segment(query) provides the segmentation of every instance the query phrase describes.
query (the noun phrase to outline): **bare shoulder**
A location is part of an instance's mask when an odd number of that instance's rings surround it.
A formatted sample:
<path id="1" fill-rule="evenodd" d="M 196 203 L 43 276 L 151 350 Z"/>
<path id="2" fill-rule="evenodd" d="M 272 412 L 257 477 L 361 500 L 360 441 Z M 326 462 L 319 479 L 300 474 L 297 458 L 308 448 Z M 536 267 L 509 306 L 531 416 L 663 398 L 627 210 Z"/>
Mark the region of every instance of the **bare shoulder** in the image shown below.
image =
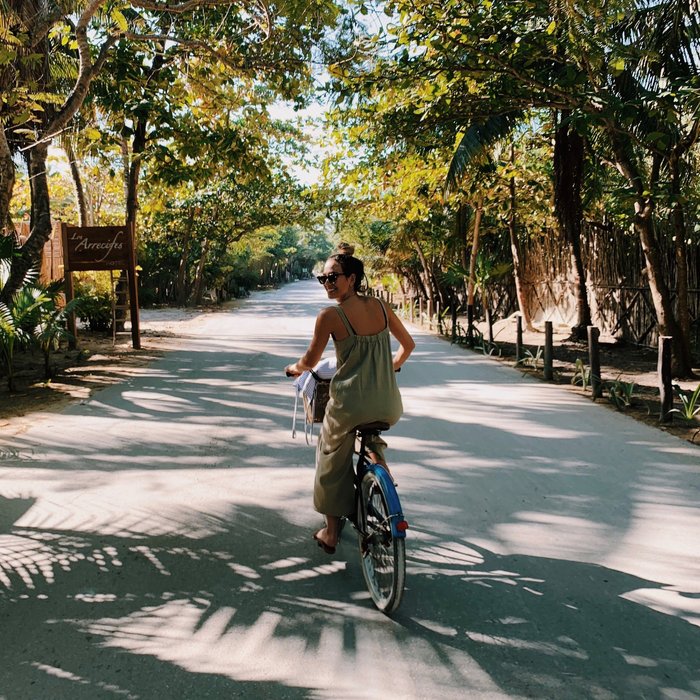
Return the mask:
<path id="1" fill-rule="evenodd" d="M 317 317 L 317 325 L 331 330 L 339 325 L 337 324 L 343 325 L 335 306 L 329 306 L 323 308 L 319 313 Z"/>
<path id="2" fill-rule="evenodd" d="M 338 318 L 338 312 L 334 306 L 329 306 L 322 308 L 317 317 L 318 321 L 326 322 L 331 321 Z"/>

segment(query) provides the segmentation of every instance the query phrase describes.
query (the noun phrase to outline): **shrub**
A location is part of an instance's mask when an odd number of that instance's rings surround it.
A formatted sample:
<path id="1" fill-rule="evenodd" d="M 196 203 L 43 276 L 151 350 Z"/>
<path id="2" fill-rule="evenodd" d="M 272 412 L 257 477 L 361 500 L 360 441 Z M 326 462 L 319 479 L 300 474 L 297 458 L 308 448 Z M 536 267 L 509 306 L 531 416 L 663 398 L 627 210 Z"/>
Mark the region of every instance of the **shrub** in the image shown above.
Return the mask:
<path id="1" fill-rule="evenodd" d="M 77 315 L 81 322 L 91 331 L 110 331 L 112 324 L 112 301 L 108 292 L 101 292 L 92 287 L 82 286 L 76 292 L 76 299 L 78 299 L 78 304 Z"/>

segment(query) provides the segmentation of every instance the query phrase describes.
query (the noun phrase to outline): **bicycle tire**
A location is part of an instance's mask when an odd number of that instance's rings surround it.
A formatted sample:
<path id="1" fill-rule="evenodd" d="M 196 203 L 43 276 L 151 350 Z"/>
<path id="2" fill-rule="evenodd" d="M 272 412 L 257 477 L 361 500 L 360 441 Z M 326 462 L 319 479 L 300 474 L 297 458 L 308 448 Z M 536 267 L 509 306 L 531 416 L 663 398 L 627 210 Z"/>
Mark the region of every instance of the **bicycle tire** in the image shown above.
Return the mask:
<path id="1" fill-rule="evenodd" d="M 389 511 L 383 486 L 374 473 L 366 472 L 359 486 L 360 490 L 357 503 L 358 541 L 364 578 L 372 600 L 378 609 L 387 614 L 396 610 L 400 604 L 403 594 L 405 582 L 405 539 L 393 535 L 389 519 Z"/>

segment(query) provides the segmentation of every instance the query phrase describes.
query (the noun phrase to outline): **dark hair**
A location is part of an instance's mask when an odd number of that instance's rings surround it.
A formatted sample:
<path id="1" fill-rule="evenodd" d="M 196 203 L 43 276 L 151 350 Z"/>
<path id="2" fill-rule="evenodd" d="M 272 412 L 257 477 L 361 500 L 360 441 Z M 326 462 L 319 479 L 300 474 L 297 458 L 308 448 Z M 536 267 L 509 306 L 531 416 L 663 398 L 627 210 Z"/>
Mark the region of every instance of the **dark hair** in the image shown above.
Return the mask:
<path id="1" fill-rule="evenodd" d="M 355 247 L 346 242 L 340 242 L 336 249 L 338 254 L 341 254 L 353 256 L 355 251 Z"/>
<path id="2" fill-rule="evenodd" d="M 357 292 L 361 290 L 362 284 L 364 277 L 364 265 L 362 261 L 352 255 L 344 254 L 335 254 L 330 257 L 329 260 L 333 260 L 339 264 L 343 273 L 347 276 L 354 274 L 356 278 L 354 285 L 354 290 Z"/>

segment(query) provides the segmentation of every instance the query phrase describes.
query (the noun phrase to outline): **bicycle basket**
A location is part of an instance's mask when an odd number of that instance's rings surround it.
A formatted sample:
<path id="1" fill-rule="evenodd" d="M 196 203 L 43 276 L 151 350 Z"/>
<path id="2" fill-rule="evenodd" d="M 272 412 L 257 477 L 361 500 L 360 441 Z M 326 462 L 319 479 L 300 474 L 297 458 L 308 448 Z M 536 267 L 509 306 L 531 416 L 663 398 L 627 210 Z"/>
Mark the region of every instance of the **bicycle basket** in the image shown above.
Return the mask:
<path id="1" fill-rule="evenodd" d="M 307 424 L 316 423 L 322 423 L 325 415 L 325 411 L 329 398 L 329 394 L 330 380 L 321 379 L 313 370 L 312 374 L 315 380 L 315 386 L 311 397 L 308 397 L 306 393 L 302 394 L 303 398 L 305 414 Z"/>

